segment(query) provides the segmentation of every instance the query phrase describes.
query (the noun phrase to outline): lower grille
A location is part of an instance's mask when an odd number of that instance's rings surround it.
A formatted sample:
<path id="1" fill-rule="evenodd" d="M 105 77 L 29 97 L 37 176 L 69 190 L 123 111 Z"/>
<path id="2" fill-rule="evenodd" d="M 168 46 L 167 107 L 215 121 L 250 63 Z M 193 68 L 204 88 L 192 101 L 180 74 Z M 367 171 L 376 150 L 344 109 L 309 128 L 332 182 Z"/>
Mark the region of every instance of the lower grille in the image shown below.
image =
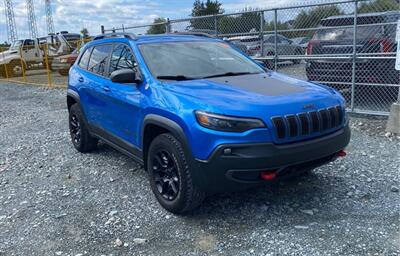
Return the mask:
<path id="1" fill-rule="evenodd" d="M 325 109 L 321 109 L 317 111 L 308 112 L 304 113 L 300 113 L 296 115 L 289 115 L 282 117 L 279 116 L 271 118 L 276 134 L 279 139 L 283 139 L 287 137 L 292 137 L 305 136 L 316 133 L 321 133 L 328 130 L 341 126 L 344 120 L 344 109 L 340 106 L 336 106 Z"/>

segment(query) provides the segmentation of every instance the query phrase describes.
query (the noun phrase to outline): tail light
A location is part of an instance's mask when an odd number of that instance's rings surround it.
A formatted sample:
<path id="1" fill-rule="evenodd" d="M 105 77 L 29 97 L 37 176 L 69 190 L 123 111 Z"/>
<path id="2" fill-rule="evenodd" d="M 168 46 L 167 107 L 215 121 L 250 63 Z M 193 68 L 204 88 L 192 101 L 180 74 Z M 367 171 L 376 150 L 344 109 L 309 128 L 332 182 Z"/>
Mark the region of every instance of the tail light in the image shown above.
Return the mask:
<path id="1" fill-rule="evenodd" d="M 249 47 L 249 50 L 257 51 L 261 50 L 261 46 L 259 45 L 255 46 L 253 46 Z"/>
<path id="2" fill-rule="evenodd" d="M 384 53 L 388 52 L 392 52 L 393 47 L 393 43 L 390 40 L 386 39 L 382 39 L 380 42 L 380 44 L 381 52 L 385 52 Z"/>
<path id="3" fill-rule="evenodd" d="M 374 44 L 378 46 L 379 46 L 379 51 L 383 53 L 391 52 L 393 51 L 393 47 L 394 45 L 392 41 L 388 39 L 370 39 L 369 42 L 370 44 Z"/>
<path id="4" fill-rule="evenodd" d="M 320 43 L 318 42 L 320 41 L 312 40 L 310 41 L 309 42 L 307 46 L 306 53 L 308 55 L 312 55 L 313 51 L 313 48 Z"/>

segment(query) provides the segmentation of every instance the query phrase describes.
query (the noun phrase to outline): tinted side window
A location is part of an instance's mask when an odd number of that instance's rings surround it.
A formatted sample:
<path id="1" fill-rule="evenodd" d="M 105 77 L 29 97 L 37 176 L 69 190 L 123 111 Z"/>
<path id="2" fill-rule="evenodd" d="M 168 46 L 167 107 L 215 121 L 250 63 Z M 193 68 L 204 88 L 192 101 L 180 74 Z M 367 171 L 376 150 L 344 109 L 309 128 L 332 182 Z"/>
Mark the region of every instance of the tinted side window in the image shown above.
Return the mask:
<path id="1" fill-rule="evenodd" d="M 109 56 L 112 47 L 111 43 L 106 45 L 101 45 L 95 46 L 90 57 L 88 68 L 88 70 L 99 75 L 103 76 L 107 76 L 106 72 L 106 68 L 108 64 Z"/>
<path id="2" fill-rule="evenodd" d="M 136 65 L 134 57 L 132 52 L 129 47 L 129 46 L 123 44 L 119 44 L 115 46 L 111 56 L 111 60 L 110 65 L 109 74 L 116 70 L 125 69 L 130 69 L 135 70 Z"/>
<path id="3" fill-rule="evenodd" d="M 27 46 L 33 46 L 34 44 L 34 40 L 28 39 L 29 40 L 25 40 L 24 45 Z"/>
<path id="4" fill-rule="evenodd" d="M 275 36 L 269 36 L 265 38 L 264 41 L 264 42 L 269 43 L 275 43 Z M 277 43 L 278 43 L 280 42 L 279 35 L 277 38 Z"/>
<path id="5" fill-rule="evenodd" d="M 87 49 L 86 50 L 83 54 L 79 62 L 79 66 L 84 69 L 87 69 L 89 61 L 90 54 L 92 50 L 92 47 L 91 47 Z"/>

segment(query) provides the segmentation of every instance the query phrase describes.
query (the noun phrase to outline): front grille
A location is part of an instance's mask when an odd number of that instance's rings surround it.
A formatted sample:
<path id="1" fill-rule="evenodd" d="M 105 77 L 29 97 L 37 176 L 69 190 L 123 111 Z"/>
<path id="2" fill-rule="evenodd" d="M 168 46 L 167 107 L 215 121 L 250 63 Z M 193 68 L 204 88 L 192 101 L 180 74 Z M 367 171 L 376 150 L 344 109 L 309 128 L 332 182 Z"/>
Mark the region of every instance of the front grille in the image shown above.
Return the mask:
<path id="1" fill-rule="evenodd" d="M 317 111 L 313 111 L 304 113 L 300 113 L 296 115 L 289 115 L 282 117 L 278 116 L 271 119 L 277 136 L 279 139 L 283 139 L 289 137 L 291 138 L 301 136 L 305 136 L 310 135 L 316 133 L 322 133 L 328 130 L 333 129 L 339 127 L 343 123 L 344 115 L 344 109 L 340 106 L 336 106 L 325 109 L 321 109 Z"/>

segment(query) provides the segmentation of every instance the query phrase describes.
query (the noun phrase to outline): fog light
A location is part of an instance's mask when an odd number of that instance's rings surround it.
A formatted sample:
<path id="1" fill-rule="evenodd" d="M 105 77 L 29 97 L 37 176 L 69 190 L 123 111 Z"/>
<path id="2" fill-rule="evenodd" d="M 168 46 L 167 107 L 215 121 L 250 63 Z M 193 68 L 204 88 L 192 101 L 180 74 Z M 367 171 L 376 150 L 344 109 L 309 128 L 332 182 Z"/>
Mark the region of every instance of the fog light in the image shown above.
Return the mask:
<path id="1" fill-rule="evenodd" d="M 225 148 L 223 152 L 225 155 L 228 155 L 232 153 L 232 152 L 231 148 Z"/>

